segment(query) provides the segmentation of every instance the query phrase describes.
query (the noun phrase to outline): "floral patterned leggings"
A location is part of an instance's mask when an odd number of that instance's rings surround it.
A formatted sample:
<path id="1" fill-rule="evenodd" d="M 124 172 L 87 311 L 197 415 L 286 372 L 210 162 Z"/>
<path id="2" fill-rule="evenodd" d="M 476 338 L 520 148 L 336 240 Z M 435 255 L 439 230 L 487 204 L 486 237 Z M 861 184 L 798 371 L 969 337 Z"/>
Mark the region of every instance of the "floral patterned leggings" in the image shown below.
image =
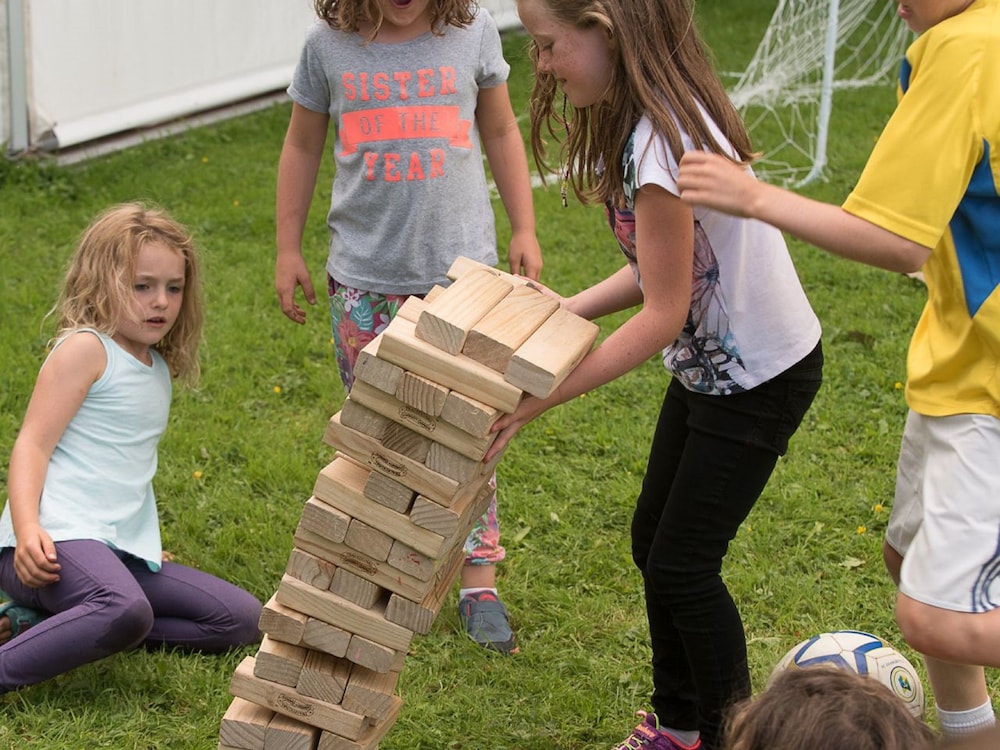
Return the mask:
<path id="1" fill-rule="evenodd" d="M 407 295 L 388 295 L 347 287 L 328 275 L 328 289 L 333 339 L 339 373 L 347 393 L 354 383 L 354 368 L 359 352 L 386 327 L 407 299 Z M 465 542 L 466 564 L 494 564 L 504 559 L 506 550 L 499 544 L 499 528 L 497 516 L 496 474 L 490 480 L 494 493 L 486 512 L 475 524 Z"/>

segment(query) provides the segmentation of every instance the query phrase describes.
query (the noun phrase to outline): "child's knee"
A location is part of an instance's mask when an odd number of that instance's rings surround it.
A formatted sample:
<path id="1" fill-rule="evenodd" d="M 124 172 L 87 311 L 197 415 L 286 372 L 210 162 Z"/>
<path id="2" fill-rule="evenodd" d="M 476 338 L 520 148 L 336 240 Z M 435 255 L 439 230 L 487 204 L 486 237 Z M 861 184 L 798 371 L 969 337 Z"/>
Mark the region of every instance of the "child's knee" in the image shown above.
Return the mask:
<path id="1" fill-rule="evenodd" d="M 109 650 L 118 651 L 138 646 L 145 640 L 153 626 L 154 618 L 151 606 L 145 598 L 119 599 L 105 610 L 105 616 L 108 620 L 108 625 L 99 642 Z"/>

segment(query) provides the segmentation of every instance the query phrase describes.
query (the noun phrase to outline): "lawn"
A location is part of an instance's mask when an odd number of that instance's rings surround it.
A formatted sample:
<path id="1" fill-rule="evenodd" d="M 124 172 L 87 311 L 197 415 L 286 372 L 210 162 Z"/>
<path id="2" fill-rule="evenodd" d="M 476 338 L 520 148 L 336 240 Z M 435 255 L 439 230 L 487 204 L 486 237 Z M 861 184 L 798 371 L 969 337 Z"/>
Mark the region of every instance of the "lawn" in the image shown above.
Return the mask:
<path id="1" fill-rule="evenodd" d="M 108 204 L 135 199 L 159 203 L 192 228 L 203 253 L 208 314 L 202 381 L 195 392 L 177 388 L 169 432 L 162 442 L 157 486 L 165 545 L 179 560 L 228 578 L 267 600 L 276 588 L 291 552 L 293 531 L 319 471 L 333 456 L 321 439 L 326 422 L 343 402 L 324 305 L 311 309 L 305 326 L 296 326 L 281 316 L 273 290 L 274 185 L 277 160 L 290 109 L 283 105 L 65 168 L 43 162 L 0 162 L 0 478 L 6 483 L 7 459 L 51 331 L 43 317 L 55 300 L 62 268 L 86 222 Z M 502 540 L 509 556 L 500 569 L 499 585 L 521 642 L 521 653 L 509 659 L 485 653 L 462 634 L 452 594 L 429 635 L 416 637 L 399 685 L 405 708 L 382 750 L 435 750 L 481 746 L 497 750 L 592 750 L 620 740 L 650 693 L 646 626 L 639 575 L 630 561 L 627 530 L 653 424 L 668 377 L 655 359 L 602 389 L 552 411 L 520 433 L 499 469 Z M 881 566 L 880 545 L 891 501 L 897 445 L 905 412 L 902 387 L 907 340 L 924 301 L 925 289 L 912 279 L 850 264 L 793 241 L 792 250 L 802 281 L 824 325 L 826 383 L 757 507 L 732 545 L 724 573 L 745 617 L 755 687 L 761 687 L 780 656 L 802 637 L 827 629 L 858 628 L 881 634 L 906 653 L 892 617 L 893 590 Z M 54 750 L 89 748 L 214 749 L 220 719 L 229 703 L 228 678 L 250 650 L 218 657 L 138 652 L 124 654 L 1 698 L 0 747 Z M 558 185 L 535 191 L 539 234 L 545 254 L 544 282 L 567 294 L 616 269 L 621 261 L 599 208 L 560 204 Z M 889 86 L 837 97 L 827 178 L 803 191 L 836 202 L 846 196 L 894 100 Z M 723 70 L 738 70 L 751 54 L 773 3 L 700 3 L 702 29 Z M 319 285 L 326 249 L 325 215 L 333 164 L 324 163 L 307 233 L 307 256 Z M 511 89 L 517 111 L 524 112 L 530 78 L 523 35 L 507 34 L 504 45 L 513 66 Z M 501 248 L 509 231 L 497 201 Z M 599 321 L 605 334 L 622 318 Z"/>

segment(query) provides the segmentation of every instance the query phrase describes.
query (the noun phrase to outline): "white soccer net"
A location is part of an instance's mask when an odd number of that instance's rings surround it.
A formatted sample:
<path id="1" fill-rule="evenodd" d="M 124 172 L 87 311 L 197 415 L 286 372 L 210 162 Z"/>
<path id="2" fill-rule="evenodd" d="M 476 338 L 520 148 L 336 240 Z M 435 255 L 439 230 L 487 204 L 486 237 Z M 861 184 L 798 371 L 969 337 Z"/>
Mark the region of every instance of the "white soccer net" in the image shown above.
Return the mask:
<path id="1" fill-rule="evenodd" d="M 745 117 L 758 147 L 765 153 L 754 169 L 764 179 L 786 185 L 803 185 L 820 176 L 827 160 L 827 138 L 835 91 L 891 83 L 896 77 L 907 44 L 913 39 L 905 24 L 895 17 L 897 4 L 867 0 L 780 0 L 752 60 L 729 91 L 735 103 Z"/>

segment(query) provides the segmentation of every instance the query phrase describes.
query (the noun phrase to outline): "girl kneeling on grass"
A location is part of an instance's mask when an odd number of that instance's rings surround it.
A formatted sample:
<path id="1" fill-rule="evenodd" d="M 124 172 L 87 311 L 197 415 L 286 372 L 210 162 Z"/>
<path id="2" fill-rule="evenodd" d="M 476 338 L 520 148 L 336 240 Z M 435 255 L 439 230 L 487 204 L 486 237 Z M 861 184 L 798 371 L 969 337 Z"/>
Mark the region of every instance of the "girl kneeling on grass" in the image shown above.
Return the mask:
<path id="1" fill-rule="evenodd" d="M 622 750 L 718 749 L 724 709 L 750 694 L 745 634 L 739 612 L 720 574 L 728 546 L 757 500 L 820 386 L 822 361 L 820 325 L 802 289 L 780 231 L 766 225 L 688 206 L 678 198 L 677 163 L 686 150 L 703 149 L 749 160 L 752 150 L 748 133 L 709 62 L 694 25 L 691 0 L 517 0 L 518 16 L 530 35 L 536 79 L 531 98 L 532 143 L 537 162 L 544 168 L 544 139 L 550 135 L 561 141 L 561 161 L 578 198 L 604 205 L 625 261 L 619 271 L 561 302 L 569 311 L 589 319 L 634 307 L 635 313 L 591 352 L 548 399 L 525 397 L 516 412 L 497 421 L 498 437 L 486 460 L 495 455 L 520 427 L 549 408 L 605 384 L 660 354 L 671 373 L 632 522 L 632 555 L 643 578 L 652 652 L 652 710 L 618 747 Z"/>
<path id="2" fill-rule="evenodd" d="M 202 330 L 203 311 L 196 254 L 188 232 L 162 212 L 127 203 L 107 210 L 88 227 L 70 264 L 57 308 L 58 326 L 56 342 L 41 369 L 10 459 L 8 501 L 0 520 L 0 586 L 16 603 L 49 615 L 0 647 L 0 693 L 37 683 L 134 646 L 173 646 L 194 651 L 217 652 L 257 642 L 261 603 L 251 594 L 211 575 L 164 559 L 152 481 L 157 465 L 157 446 L 168 422 L 173 376 L 194 383 L 199 373 L 197 352 Z"/>

